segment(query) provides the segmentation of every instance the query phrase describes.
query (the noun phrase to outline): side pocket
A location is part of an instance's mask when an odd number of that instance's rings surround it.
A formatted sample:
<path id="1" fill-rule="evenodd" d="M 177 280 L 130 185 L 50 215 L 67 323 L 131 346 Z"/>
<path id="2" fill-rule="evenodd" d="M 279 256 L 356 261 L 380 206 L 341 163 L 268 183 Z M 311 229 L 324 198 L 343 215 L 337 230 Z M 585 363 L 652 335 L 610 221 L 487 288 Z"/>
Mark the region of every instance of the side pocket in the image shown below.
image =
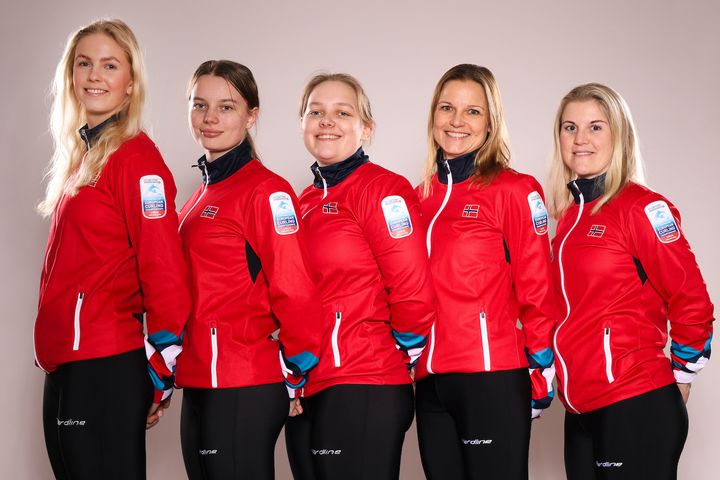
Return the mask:
<path id="1" fill-rule="evenodd" d="M 81 335 L 81 331 L 80 316 L 85 294 L 83 292 L 79 292 L 77 297 L 75 309 L 74 314 L 74 330 L 73 351 L 77 351 L 79 350 Z"/>
<path id="2" fill-rule="evenodd" d="M 483 362 L 485 371 L 490 371 L 491 368 L 490 355 L 487 322 L 486 314 L 483 310 L 480 314 L 480 327 L 482 344 L 483 354 Z"/>
<path id="3" fill-rule="evenodd" d="M 609 383 L 614 383 L 614 377 L 612 371 L 612 365 L 611 338 L 611 329 L 608 327 L 604 327 L 604 335 L 603 344 L 605 359 L 605 368 L 607 379 Z"/>
<path id="4" fill-rule="evenodd" d="M 339 332 L 342 320 L 342 312 L 337 311 L 335 314 L 335 322 L 331 338 L 331 344 L 333 352 L 334 364 L 335 367 L 341 367 L 341 362 L 339 348 L 338 340 Z"/>
<path id="5" fill-rule="evenodd" d="M 210 333 L 211 347 L 212 353 L 210 373 L 211 373 L 211 382 L 212 388 L 217 388 L 217 359 L 218 355 L 217 332 L 217 328 L 214 323 L 210 328 Z"/>

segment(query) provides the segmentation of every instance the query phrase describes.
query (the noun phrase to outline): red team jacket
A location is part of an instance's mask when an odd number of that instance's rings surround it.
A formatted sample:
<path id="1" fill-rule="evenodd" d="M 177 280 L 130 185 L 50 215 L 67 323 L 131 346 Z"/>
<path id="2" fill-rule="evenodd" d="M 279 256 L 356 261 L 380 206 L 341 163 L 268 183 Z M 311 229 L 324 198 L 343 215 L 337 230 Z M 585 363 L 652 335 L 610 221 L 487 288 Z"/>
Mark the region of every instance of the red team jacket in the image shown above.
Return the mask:
<path id="1" fill-rule="evenodd" d="M 323 328 L 319 299 L 304 258 L 306 228 L 299 223 L 297 201 L 290 184 L 251 157 L 250 145 L 246 141 L 213 162 L 199 161 L 204 183 L 186 202 L 180 213 L 183 250 L 190 269 L 193 306 L 187 328 L 183 354 L 178 361 L 177 382 L 179 387 L 220 388 L 251 386 L 283 381 L 283 372 L 289 376 L 287 383 L 292 387 L 302 386 L 306 372 L 316 364 Z M 279 327 L 279 342 L 272 335 Z"/>
<path id="2" fill-rule="evenodd" d="M 156 390 L 155 402 L 170 395 L 176 358 L 179 353 L 181 332 L 190 308 L 190 298 L 186 282 L 187 275 L 179 241 L 174 201 L 176 191 L 173 179 L 154 143 L 142 132 L 121 145 L 109 158 L 101 173 L 92 184 L 82 187 L 75 196 L 63 196 L 53 215 L 41 278 L 38 311 L 34 335 L 36 363 L 47 372 L 53 372 L 63 363 L 115 355 L 145 347 L 149 360 L 149 370 Z M 111 119 L 90 130 L 82 129 L 81 133 L 89 146 Z M 143 314 L 146 314 L 148 337 L 143 335 Z"/>
<path id="3" fill-rule="evenodd" d="M 590 212 L 603 191 L 604 175 L 594 180 L 577 180 L 568 185 L 576 199 L 559 221 L 553 244 L 556 288 L 565 298 L 565 317 L 557 327 L 554 342 L 557 361 L 560 396 L 567 409 L 574 413 L 588 412 L 656 389 L 675 382 L 688 383 L 709 359 L 712 334 L 713 308 L 695 258 L 681 229 L 679 212 L 667 199 L 645 187 L 630 182 L 595 215 Z M 671 329 L 671 360 L 664 353 L 668 335 L 667 324 L 669 318 Z"/>
<path id="4" fill-rule="evenodd" d="M 449 161 L 438 158 L 438 174 L 432 180 L 430 197 L 421 200 L 423 221 L 427 226 L 427 244 L 430 255 L 430 265 L 436 291 L 438 316 L 432 330 L 430 342 L 416 368 L 416 378 L 421 379 L 429 374 L 458 372 L 465 373 L 498 371 L 530 367 L 534 417 L 550 404 L 553 394 L 552 381 L 554 374 L 552 344 L 552 330 L 559 316 L 559 305 L 552 283 L 547 217 L 541 187 L 532 177 L 505 169 L 486 187 L 469 179 L 474 171 L 474 152 Z"/>
<path id="5" fill-rule="evenodd" d="M 312 166 L 316 181 L 300 195 L 301 212 L 311 248 L 309 254 L 313 277 L 321 292 L 328 332 L 322 346 L 319 365 L 309 376 L 304 395 L 310 395 L 337 384 L 364 384 L 395 385 L 412 383 L 406 364 L 412 364 L 422 350 L 435 315 L 434 297 L 429 277 L 423 227 L 420 222 L 418 201 L 410 185 L 404 178 L 370 162 L 360 148 L 352 157 L 336 164 L 324 167 Z"/>

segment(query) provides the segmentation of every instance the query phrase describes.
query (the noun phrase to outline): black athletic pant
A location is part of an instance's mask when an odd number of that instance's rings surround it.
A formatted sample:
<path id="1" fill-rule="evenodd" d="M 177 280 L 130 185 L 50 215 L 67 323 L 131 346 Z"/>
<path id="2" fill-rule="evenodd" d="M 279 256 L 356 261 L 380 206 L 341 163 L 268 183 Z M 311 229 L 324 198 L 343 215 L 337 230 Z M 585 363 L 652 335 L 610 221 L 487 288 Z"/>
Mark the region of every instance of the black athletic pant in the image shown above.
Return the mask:
<path id="1" fill-rule="evenodd" d="M 128 480 L 145 479 L 145 429 L 147 414 L 153 399 L 153 388 L 148 372 L 144 348 L 115 356 L 72 362 L 61 365 L 56 371 L 46 376 L 43 403 L 43 417 L 45 441 L 54 475 L 59 480 L 109 479 Z"/>
<path id="2" fill-rule="evenodd" d="M 688 420 L 686 408 L 676 384 L 671 385 L 583 414 L 565 414 L 565 467 L 568 480 L 622 479 L 643 480 L 673 480 L 677 478 L 677 466 L 688 433 Z"/>
<path id="3" fill-rule="evenodd" d="M 291 466 L 295 480 L 395 480 L 399 478 L 401 456 L 405 433 L 412 423 L 413 415 L 413 391 L 411 385 L 364 385 L 355 384 L 332 386 L 306 399 L 307 410 L 300 417 L 291 419 L 286 426 L 286 438 Z"/>
<path id="4" fill-rule="evenodd" d="M 418 438 L 423 469 L 428 480 L 524 480 L 528 478 L 528 457 L 531 417 L 531 386 L 527 368 L 499 372 L 433 374 L 419 381 L 416 387 L 416 411 Z"/>
<path id="5" fill-rule="evenodd" d="M 277 439 L 288 415 L 289 407 L 288 392 L 283 382 L 266 385 L 220 389 L 204 389 L 184 388 L 181 418 L 181 444 L 186 470 L 190 480 L 222 480 L 227 479 L 274 480 L 274 450 Z"/>

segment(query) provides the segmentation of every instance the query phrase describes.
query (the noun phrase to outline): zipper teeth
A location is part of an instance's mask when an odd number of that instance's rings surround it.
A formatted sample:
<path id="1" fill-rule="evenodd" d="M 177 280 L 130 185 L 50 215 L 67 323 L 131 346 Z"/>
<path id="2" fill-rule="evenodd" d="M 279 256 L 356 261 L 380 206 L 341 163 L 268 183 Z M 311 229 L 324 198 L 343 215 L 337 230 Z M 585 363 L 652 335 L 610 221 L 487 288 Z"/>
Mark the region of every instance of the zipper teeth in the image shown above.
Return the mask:
<path id="1" fill-rule="evenodd" d="M 341 312 L 336 312 L 335 324 L 333 329 L 331 338 L 333 354 L 334 362 L 334 367 L 341 367 L 340 351 L 339 353 L 338 338 L 339 330 L 342 318 Z"/>
<path id="2" fill-rule="evenodd" d="M 208 179 L 207 173 L 205 170 L 205 175 L 206 181 L 204 182 L 203 189 L 201 193 L 195 202 L 187 212 L 181 221 L 178 227 L 178 231 L 180 231 L 185 221 L 193 210 L 198 204 L 204 195 L 207 189 L 208 185 L 207 181 Z M 202 168 L 204 167 L 199 167 Z"/>
<path id="3" fill-rule="evenodd" d="M 84 295 L 81 291 L 78 295 L 75 308 L 74 317 L 74 333 L 73 350 L 75 351 L 79 350 L 80 338 L 80 313 L 84 297 Z"/>
<path id="4" fill-rule="evenodd" d="M 484 367 L 485 371 L 490 371 L 491 367 L 490 359 L 489 342 L 487 328 L 487 321 L 485 312 L 480 312 L 480 321 L 481 335 L 483 350 L 483 357 Z"/>
<path id="5" fill-rule="evenodd" d="M 453 181 L 452 180 L 452 175 L 448 165 L 447 161 L 444 161 L 445 165 L 447 169 L 448 181 L 447 191 L 439 209 L 438 210 L 431 221 L 428 227 L 428 231 L 426 237 L 426 244 L 428 252 L 428 256 L 430 256 L 431 250 L 431 236 L 434 225 L 439 216 L 446 206 L 449 200 L 452 190 Z"/>
<path id="6" fill-rule="evenodd" d="M 612 371 L 612 354 L 610 348 L 610 334 L 611 332 L 609 327 L 604 328 L 604 335 L 603 346 L 605 355 L 606 365 L 606 373 L 609 383 L 614 383 L 614 377 Z"/>
<path id="7" fill-rule="evenodd" d="M 428 358 L 426 366 L 428 373 L 432 374 L 435 373 L 432 369 L 432 358 L 434 353 L 435 343 L 435 324 L 433 323 L 431 327 L 431 330 L 430 334 L 431 336 L 429 349 Z"/>
<path id="8" fill-rule="evenodd" d="M 444 163 L 447 170 L 448 180 L 447 189 L 443 201 L 438 210 L 432 219 L 428 227 L 426 238 L 426 245 L 428 253 L 428 257 L 430 257 L 431 251 L 431 236 L 434 225 L 439 216 L 446 206 L 449 200 L 452 190 L 453 181 L 451 172 L 447 160 Z M 435 345 L 435 325 L 434 321 L 431 330 L 431 338 L 430 345 L 426 367 L 428 372 L 432 374 L 434 373 L 432 369 L 432 363 Z"/>
<path id="9" fill-rule="evenodd" d="M 217 388 L 217 373 L 216 369 L 217 367 L 217 330 L 215 327 L 211 327 L 211 346 L 212 350 L 211 369 L 211 380 L 212 388 Z"/>
<path id="10" fill-rule="evenodd" d="M 558 257 L 562 295 L 565 301 L 567 313 L 565 318 L 558 327 L 555 332 L 553 338 L 553 343 L 562 368 L 565 381 L 563 391 L 568 406 L 577 413 L 581 413 L 571 403 L 568 396 L 568 378 L 567 367 L 558 347 L 557 338 L 559 331 L 569 318 L 570 314 L 570 305 L 565 286 L 565 277 L 562 259 L 562 254 L 566 240 L 575 228 L 579 222 L 584 208 L 584 197 L 580 192 L 580 203 L 577 217 L 573 225 L 563 239 L 559 248 Z"/>

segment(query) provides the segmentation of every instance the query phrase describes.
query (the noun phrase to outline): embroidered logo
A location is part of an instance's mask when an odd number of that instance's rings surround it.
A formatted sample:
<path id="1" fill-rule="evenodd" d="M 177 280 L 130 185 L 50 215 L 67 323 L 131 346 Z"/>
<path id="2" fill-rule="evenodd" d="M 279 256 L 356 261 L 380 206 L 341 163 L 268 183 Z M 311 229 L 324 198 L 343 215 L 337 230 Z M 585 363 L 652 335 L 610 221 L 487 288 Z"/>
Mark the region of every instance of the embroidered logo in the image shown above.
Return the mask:
<path id="1" fill-rule="evenodd" d="M 56 418 L 58 427 L 59 426 L 85 426 L 87 421 L 83 420 L 76 420 L 70 419 L 64 420 L 57 418 Z"/>
<path id="2" fill-rule="evenodd" d="M 275 230 L 278 234 L 283 235 L 293 234 L 299 230 L 299 224 L 290 195 L 284 192 L 275 192 L 269 196 L 269 200 L 271 208 Z"/>
<path id="3" fill-rule="evenodd" d="M 587 236 L 592 237 L 601 237 L 604 235 L 606 227 L 605 225 L 599 225 L 593 224 L 590 228 L 589 232 L 588 232 Z"/>
<path id="4" fill-rule="evenodd" d="M 325 214 L 338 214 L 338 202 L 331 202 L 324 204 L 322 207 L 322 213 Z"/>
<path id="5" fill-rule="evenodd" d="M 395 195 L 384 197 L 381 203 L 382 209 L 390 236 L 396 239 L 402 238 L 408 236 L 413 232 L 413 228 L 408 209 L 404 200 L 401 196 Z"/>
<path id="6" fill-rule="evenodd" d="M 464 445 L 487 445 L 492 444 L 493 440 L 491 439 L 466 439 L 462 438 L 461 440 Z"/>
<path id="7" fill-rule="evenodd" d="M 466 204 L 464 208 L 462 213 L 462 217 L 469 218 L 478 218 L 479 210 L 479 205 L 471 204 Z"/>
<path id="8" fill-rule="evenodd" d="M 203 210 L 200 215 L 200 217 L 208 218 L 210 219 L 214 219 L 219 210 L 219 207 L 208 205 Z"/>
<path id="9" fill-rule="evenodd" d="M 163 179 L 157 175 L 147 175 L 140 178 L 140 190 L 142 211 L 144 218 L 153 219 L 163 218 L 167 213 L 166 202 Z"/>
<path id="10" fill-rule="evenodd" d="M 528 201 L 532 218 L 534 230 L 537 235 L 543 235 L 547 233 L 548 229 L 548 216 L 547 211 L 541 196 L 537 191 L 534 191 L 528 195 Z"/>
<path id="11" fill-rule="evenodd" d="M 644 209 L 645 213 L 659 240 L 663 243 L 670 243 L 680 239 L 680 231 L 676 222 L 666 202 L 660 200 L 648 204 Z"/>

